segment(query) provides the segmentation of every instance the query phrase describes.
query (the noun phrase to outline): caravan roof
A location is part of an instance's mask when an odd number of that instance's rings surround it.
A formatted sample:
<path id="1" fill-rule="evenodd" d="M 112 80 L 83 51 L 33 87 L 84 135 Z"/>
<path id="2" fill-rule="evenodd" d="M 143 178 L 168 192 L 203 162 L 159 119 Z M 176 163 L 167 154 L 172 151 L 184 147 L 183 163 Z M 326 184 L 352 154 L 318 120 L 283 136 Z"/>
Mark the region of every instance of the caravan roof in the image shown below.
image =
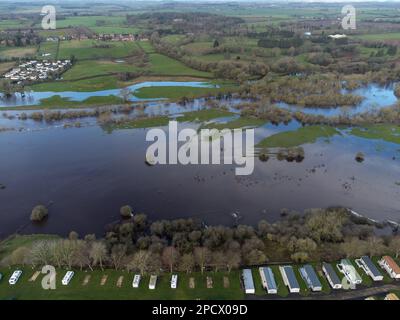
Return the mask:
<path id="1" fill-rule="evenodd" d="M 320 281 L 314 269 L 311 265 L 307 264 L 309 265 L 304 265 L 301 269 L 300 267 L 300 272 L 308 287 L 314 289 L 322 288 L 321 282 Z"/>
<path id="2" fill-rule="evenodd" d="M 362 256 L 361 259 L 368 268 L 371 273 L 372 273 L 374 277 L 377 277 L 382 276 L 381 272 L 380 272 L 370 258 L 371 257 L 366 256 Z"/>
<path id="3" fill-rule="evenodd" d="M 324 268 L 326 273 L 328 274 L 333 285 L 341 285 L 342 283 L 337 274 L 333 268 L 331 264 L 324 262 L 323 264 L 323 268 Z"/>
<path id="4" fill-rule="evenodd" d="M 267 286 L 269 290 L 276 290 L 277 288 L 277 287 L 273 273 L 271 268 L 269 267 L 264 267 L 263 266 L 262 271 L 265 277 L 265 281 L 267 282 Z"/>
<path id="5" fill-rule="evenodd" d="M 243 274 L 243 281 L 246 292 L 249 291 L 255 291 L 255 287 L 254 285 L 252 273 L 251 269 L 243 269 L 242 276 Z"/>
<path id="6" fill-rule="evenodd" d="M 297 288 L 300 289 L 300 287 L 295 275 L 293 268 L 290 266 L 283 266 L 283 269 L 286 275 L 287 279 L 289 283 L 289 286 L 293 289 Z"/>

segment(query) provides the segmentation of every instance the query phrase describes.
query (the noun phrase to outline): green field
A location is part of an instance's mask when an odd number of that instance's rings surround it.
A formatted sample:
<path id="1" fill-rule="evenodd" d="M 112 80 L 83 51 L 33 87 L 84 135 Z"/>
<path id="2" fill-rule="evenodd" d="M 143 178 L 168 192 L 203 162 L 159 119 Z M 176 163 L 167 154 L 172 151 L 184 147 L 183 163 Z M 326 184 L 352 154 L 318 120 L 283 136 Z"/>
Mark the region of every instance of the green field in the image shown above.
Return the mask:
<path id="1" fill-rule="evenodd" d="M 19 48 L 13 47 L 6 47 L 0 46 L 0 57 L 7 58 L 20 58 L 35 57 L 37 51 L 37 47 L 35 46 L 17 47 Z"/>
<path id="2" fill-rule="evenodd" d="M 188 76 L 204 78 L 210 78 L 213 76 L 210 73 L 196 70 L 189 67 L 178 61 L 161 54 L 155 53 L 153 54 L 149 54 L 150 63 L 151 65 L 149 69 L 150 72 L 157 75 L 183 76 Z"/>
<path id="3" fill-rule="evenodd" d="M 65 19 L 57 19 L 57 23 L 56 28 L 67 28 L 72 26 L 75 27 L 81 26 L 88 27 L 94 27 L 99 26 L 99 24 L 106 26 L 122 26 L 126 20 L 124 16 L 80 16 L 74 17 L 72 16 Z"/>
<path id="4" fill-rule="evenodd" d="M 101 59 L 97 60 L 85 60 L 79 61 L 70 69 L 63 74 L 63 80 L 72 80 L 103 75 L 107 75 L 114 74 L 120 72 L 132 72 L 140 70 L 139 68 L 125 61 L 106 60 Z"/>
<path id="5" fill-rule="evenodd" d="M 355 37 L 363 40 L 378 41 L 391 40 L 395 40 L 399 41 L 400 39 L 400 32 L 390 32 L 386 33 L 382 33 L 372 34 L 374 33 L 361 35 L 353 36 Z"/>
<path id="6" fill-rule="evenodd" d="M 90 59 L 113 58 L 120 58 L 130 56 L 137 52 L 138 48 L 135 42 L 127 42 L 97 41 L 88 39 L 86 40 L 80 40 L 61 41 L 60 45 L 59 54 L 59 59 L 70 59 L 72 55 L 78 59 Z"/>
<path id="7" fill-rule="evenodd" d="M 58 41 L 48 41 L 40 43 L 39 49 L 37 54 L 39 59 L 57 60 L 58 58 Z M 50 54 L 50 56 L 49 56 L 46 54 Z"/>
<path id="8" fill-rule="evenodd" d="M 135 92 L 135 96 L 139 98 L 147 99 L 152 98 L 166 98 L 170 99 L 175 100 L 182 98 L 182 97 L 193 98 L 210 94 L 211 95 L 215 95 L 221 92 L 227 91 L 230 87 L 226 86 L 226 87 L 222 85 L 220 88 L 205 88 L 187 87 L 183 86 L 179 87 L 148 87 L 142 88 L 136 91 Z"/>
<path id="9" fill-rule="evenodd" d="M 229 121 L 228 121 L 224 123 L 211 123 L 204 126 L 204 128 L 212 128 L 220 130 L 225 129 L 232 129 L 249 127 L 251 128 L 258 127 L 266 123 L 267 122 L 261 119 L 244 117 L 240 117 Z"/>
<path id="10" fill-rule="evenodd" d="M 143 278 L 140 284 L 139 288 L 132 288 L 132 282 L 134 273 L 125 271 L 106 270 L 106 271 L 97 270 L 90 272 L 75 270 L 75 274 L 69 285 L 65 286 L 61 284 L 61 279 L 67 270 L 57 269 L 57 285 L 56 290 L 46 290 L 42 289 L 41 284 L 42 274 L 34 282 L 30 282 L 29 279 L 35 271 L 28 267 L 22 267 L 23 274 L 18 283 L 14 286 L 10 286 L 7 281 L 13 270 L 7 269 L 1 270 L 5 277 L 0 283 L 0 299 L 27 299 L 36 300 L 41 299 L 62 300 L 72 299 L 76 300 L 83 299 L 126 300 L 132 299 L 139 300 L 145 300 L 158 299 L 162 300 L 187 299 L 214 299 L 218 300 L 229 299 L 243 299 L 244 295 L 240 285 L 239 274 L 238 270 L 229 274 L 221 272 L 216 273 L 210 272 L 203 274 L 197 272 L 190 274 L 178 273 L 178 289 L 170 289 L 170 274 L 164 274 L 158 278 L 156 289 L 152 290 L 148 289 L 149 277 L 148 275 Z M 206 288 L 206 279 L 207 275 L 213 279 L 213 288 Z M 223 276 L 229 277 L 229 288 L 223 288 Z M 195 289 L 189 288 L 189 277 L 195 278 Z M 88 284 L 84 287 L 83 283 L 85 276 L 90 274 L 91 277 Z M 103 274 L 108 276 L 106 283 L 104 285 L 100 285 Z M 117 286 L 117 282 L 120 276 L 124 277 L 121 288 Z"/>
<path id="11" fill-rule="evenodd" d="M 34 84 L 30 86 L 31 89 L 37 91 L 52 91 L 56 92 L 67 91 L 96 91 L 100 90 L 113 89 L 125 86 L 119 84 L 115 76 L 104 76 L 100 77 L 95 77 L 87 79 L 75 81 L 64 81 L 46 82 L 42 83 Z"/>
<path id="12" fill-rule="evenodd" d="M 329 138 L 337 134 L 341 133 L 334 128 L 327 126 L 306 126 L 293 131 L 282 132 L 270 136 L 264 139 L 257 144 L 258 147 L 268 147 L 272 148 L 279 147 L 286 147 L 286 148 L 298 146 L 308 143 L 314 143 L 317 139 L 322 138 Z"/>
<path id="13" fill-rule="evenodd" d="M 381 140 L 388 142 L 400 144 L 400 127 L 393 125 L 377 124 L 379 125 L 373 125 L 367 126 L 363 128 L 352 128 L 350 131 L 351 134 L 360 137 L 368 139 Z"/>
<path id="14" fill-rule="evenodd" d="M 122 98 L 112 95 L 95 97 L 97 96 L 90 97 L 82 101 L 72 101 L 68 99 L 56 95 L 49 98 L 40 100 L 40 107 L 45 109 L 52 108 L 68 108 L 75 107 L 108 105 L 117 104 L 122 104 L 123 102 Z"/>

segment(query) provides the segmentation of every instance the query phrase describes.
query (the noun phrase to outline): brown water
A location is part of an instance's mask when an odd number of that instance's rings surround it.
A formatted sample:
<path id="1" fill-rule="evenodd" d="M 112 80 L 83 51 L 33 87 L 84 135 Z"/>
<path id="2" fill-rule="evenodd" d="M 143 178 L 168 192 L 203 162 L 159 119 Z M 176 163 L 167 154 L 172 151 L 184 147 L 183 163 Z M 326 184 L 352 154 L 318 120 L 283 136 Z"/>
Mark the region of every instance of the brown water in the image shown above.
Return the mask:
<path id="1" fill-rule="evenodd" d="M 400 154 L 398 145 L 348 136 L 336 136 L 328 143 L 322 140 L 310 145 L 304 145 L 306 157 L 302 163 L 292 163 L 271 159 L 267 162 L 261 162 L 257 159 L 254 173 L 247 177 L 236 177 L 232 166 L 223 165 L 171 166 L 147 166 L 144 162 L 145 151 L 149 143 L 145 142 L 146 129 L 122 130 L 107 134 L 95 125 L 78 129 L 53 129 L 30 132 L 6 132 L 0 134 L 0 183 L 6 185 L 6 189 L 0 191 L 0 235 L 5 236 L 21 228 L 23 233 L 55 233 L 66 234 L 73 229 L 81 234 L 92 233 L 103 234 L 105 226 L 119 218 L 119 207 L 129 203 L 136 212 L 145 212 L 151 220 L 187 217 L 194 217 L 207 223 L 230 225 L 235 222 L 232 213 L 237 213 L 241 216 L 240 223 L 256 224 L 260 219 L 277 220 L 281 207 L 296 210 L 315 207 L 346 206 L 370 218 L 400 220 L 400 187 L 395 182 L 400 180 Z M 29 222 L 30 210 L 38 203 L 50 204 L 49 220 L 40 225 L 34 225 Z M 261 138 L 283 129 L 294 129 L 298 124 L 293 124 L 287 128 L 268 125 L 257 130 L 257 138 Z M 353 159 L 358 150 L 368 155 L 363 163 L 358 163 Z"/>

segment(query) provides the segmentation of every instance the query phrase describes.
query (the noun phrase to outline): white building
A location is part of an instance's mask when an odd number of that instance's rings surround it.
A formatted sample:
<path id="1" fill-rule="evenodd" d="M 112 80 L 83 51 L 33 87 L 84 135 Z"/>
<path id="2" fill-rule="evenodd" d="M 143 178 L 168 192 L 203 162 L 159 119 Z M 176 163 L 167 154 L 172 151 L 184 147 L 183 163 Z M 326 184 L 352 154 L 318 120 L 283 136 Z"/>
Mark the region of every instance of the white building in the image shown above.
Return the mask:
<path id="1" fill-rule="evenodd" d="M 379 265 L 389 274 L 391 278 L 396 279 L 400 279 L 400 268 L 393 258 L 389 256 L 383 256 L 381 260 L 379 261 Z"/>
<path id="2" fill-rule="evenodd" d="M 363 256 L 359 259 L 355 260 L 358 266 L 365 271 L 365 273 L 371 277 L 374 281 L 381 281 L 383 280 L 383 276 L 381 273 L 374 264 L 371 259 L 367 256 Z"/>
<path id="3" fill-rule="evenodd" d="M 340 264 L 337 265 L 337 267 L 341 273 L 343 273 L 346 278 L 349 282 L 350 284 L 354 286 L 362 283 L 362 279 L 361 277 L 352 264 L 348 259 L 342 259 L 340 263 Z"/>
<path id="4" fill-rule="evenodd" d="M 246 295 L 247 294 L 255 294 L 255 288 L 252 273 L 251 269 L 243 269 L 242 273 L 243 283 Z"/>

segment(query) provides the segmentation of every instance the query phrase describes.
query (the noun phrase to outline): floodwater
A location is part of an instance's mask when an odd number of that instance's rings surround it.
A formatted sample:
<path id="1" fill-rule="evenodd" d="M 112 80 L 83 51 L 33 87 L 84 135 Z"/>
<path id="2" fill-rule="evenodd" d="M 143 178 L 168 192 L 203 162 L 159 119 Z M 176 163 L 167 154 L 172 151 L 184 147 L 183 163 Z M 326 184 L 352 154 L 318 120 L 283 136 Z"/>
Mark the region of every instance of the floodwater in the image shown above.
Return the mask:
<path id="1" fill-rule="evenodd" d="M 107 225 L 119 220 L 119 207 L 128 204 L 137 212 L 146 213 L 150 219 L 196 218 L 208 224 L 231 225 L 235 223 L 255 224 L 262 219 L 276 221 L 282 208 L 301 211 L 308 208 L 335 206 L 348 207 L 367 217 L 379 220 L 390 219 L 398 222 L 400 218 L 400 145 L 379 140 L 370 140 L 353 136 L 345 131 L 328 139 L 319 139 L 316 143 L 303 145 L 306 157 L 301 163 L 281 161 L 272 156 L 266 163 L 255 158 L 255 170 L 251 176 L 235 176 L 235 165 L 163 165 L 149 166 L 145 164 L 145 152 L 150 143 L 145 140 L 147 129 L 133 129 L 115 130 L 108 134 L 99 126 L 95 118 L 87 118 L 46 123 L 0 116 L 0 127 L 25 128 L 20 131 L 0 132 L 0 185 L 7 187 L 0 190 L 0 238 L 17 231 L 24 233 L 58 233 L 66 236 L 73 229 L 81 234 L 94 233 L 102 236 Z M 134 109 L 132 116 L 140 114 L 175 114 L 204 108 L 204 100 L 199 99 L 185 106 L 158 102 L 149 102 L 145 109 Z M 364 107 L 356 107 L 351 110 L 366 111 L 375 101 L 380 108 L 396 102 L 392 89 L 373 86 L 362 89 L 366 98 L 363 102 Z M 286 125 L 275 126 L 268 124 L 256 129 L 256 142 L 270 135 L 299 128 L 300 124 L 294 121 Z M 49 206 L 49 219 L 41 224 L 32 224 L 29 220 L 31 209 L 38 204 L 44 204 Z M 81 128 L 63 129 L 63 123 L 77 121 L 83 124 Z M 363 152 L 366 156 L 364 163 L 355 162 L 356 152 Z M 327 115 L 334 115 L 335 109 L 314 109 Z M 179 123 L 180 127 L 196 128 L 201 124 Z M 7 111 L 7 114 L 16 116 L 23 111 Z M 232 106 L 240 101 L 228 101 Z M 312 107 L 301 110 L 312 112 Z"/>
<path id="2" fill-rule="evenodd" d="M 233 165 L 165 165 L 147 166 L 144 161 L 146 149 L 150 143 L 145 141 L 146 129 L 117 130 L 108 135 L 99 126 L 90 126 L 77 129 L 54 128 L 28 132 L 4 132 L 0 134 L 0 183 L 7 187 L 0 191 L 1 237 L 19 230 L 24 233 L 55 233 L 66 234 L 73 229 L 81 234 L 92 233 L 103 234 L 106 225 L 119 219 L 119 207 L 129 203 L 136 212 L 145 212 L 151 220 L 194 217 L 208 224 L 234 224 L 233 212 L 240 216 L 240 223 L 256 224 L 260 219 L 278 220 L 281 207 L 299 211 L 311 207 L 347 206 L 370 218 L 398 220 L 400 216 L 400 186 L 396 183 L 400 178 L 400 149 L 398 145 L 375 140 L 368 140 L 344 134 L 335 136 L 328 141 L 320 140 L 316 143 L 304 146 L 306 158 L 301 163 L 281 161 L 273 158 L 264 163 L 255 158 L 255 170 L 251 176 L 235 176 Z M 40 226 L 29 222 L 30 210 L 39 203 L 49 205 L 49 219 Z M 287 125 L 274 126 L 269 124 L 256 130 L 256 141 L 283 130 L 294 130 L 300 125 L 294 122 Z M 364 163 L 358 163 L 353 159 L 357 151 L 363 151 L 366 155 Z M 196 127 L 197 125 L 185 123 L 181 127 Z"/>
<path id="3" fill-rule="evenodd" d="M 374 84 L 370 84 L 370 85 L 350 91 L 343 90 L 343 93 L 351 93 L 359 96 L 364 97 L 363 101 L 359 104 L 355 106 L 343 107 L 320 108 L 318 107 L 302 107 L 294 105 L 290 105 L 282 102 L 278 103 L 279 107 L 287 109 L 291 111 L 300 111 L 306 114 L 328 116 L 326 117 L 337 116 L 344 114 L 355 115 L 360 113 L 376 111 L 384 107 L 387 107 L 397 102 L 397 98 L 394 93 L 393 85 L 391 85 L 384 87 Z"/>
<path id="4" fill-rule="evenodd" d="M 39 105 L 41 99 L 45 99 L 54 96 L 59 96 L 62 98 L 66 98 L 72 101 L 83 101 L 88 98 L 93 97 L 101 97 L 113 95 L 119 96 L 121 89 L 110 89 L 108 90 L 91 91 L 85 92 L 69 91 L 55 92 L 51 91 L 47 92 L 41 92 L 33 91 L 25 92 L 24 96 L 18 93 L 11 98 L 8 99 L 0 97 L 0 107 L 28 106 L 31 105 Z M 172 81 L 151 81 L 147 82 L 141 82 L 127 87 L 133 94 L 130 98 L 130 101 L 136 102 L 137 101 L 142 101 L 153 100 L 151 99 L 143 99 L 135 97 L 134 92 L 142 88 L 151 87 L 188 87 L 207 88 L 216 87 L 216 85 L 204 82 L 186 81 L 182 82 Z"/>

